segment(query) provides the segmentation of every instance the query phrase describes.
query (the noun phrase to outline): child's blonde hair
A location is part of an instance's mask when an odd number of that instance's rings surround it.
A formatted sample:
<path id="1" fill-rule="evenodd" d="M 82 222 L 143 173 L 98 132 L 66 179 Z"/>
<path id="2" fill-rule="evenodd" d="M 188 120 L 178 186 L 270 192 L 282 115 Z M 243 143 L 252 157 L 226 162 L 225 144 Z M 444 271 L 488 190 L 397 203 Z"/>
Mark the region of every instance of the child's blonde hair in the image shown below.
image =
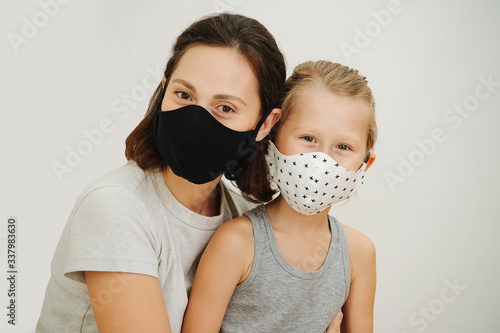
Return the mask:
<path id="1" fill-rule="evenodd" d="M 368 87 L 366 77 L 360 75 L 357 70 L 352 69 L 346 66 L 328 61 L 321 60 L 313 62 L 311 61 L 303 63 L 295 67 L 293 74 L 288 78 L 285 84 L 285 88 L 284 97 L 281 104 L 282 114 L 280 119 L 274 127 L 277 133 L 288 118 L 298 95 L 306 88 L 310 88 L 316 86 L 320 86 L 325 88 L 331 92 L 342 96 L 346 96 L 365 101 L 371 110 L 368 123 L 368 137 L 366 145 L 368 152 L 374 147 L 378 132 L 375 117 L 375 102 L 370 88 Z"/>

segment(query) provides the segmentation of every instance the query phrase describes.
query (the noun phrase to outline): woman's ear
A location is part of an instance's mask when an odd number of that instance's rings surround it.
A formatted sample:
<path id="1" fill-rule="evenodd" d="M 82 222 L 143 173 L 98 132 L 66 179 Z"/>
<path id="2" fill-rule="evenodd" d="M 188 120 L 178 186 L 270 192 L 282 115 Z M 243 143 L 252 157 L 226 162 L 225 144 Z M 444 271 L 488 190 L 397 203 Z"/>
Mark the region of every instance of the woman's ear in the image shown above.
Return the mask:
<path id="1" fill-rule="evenodd" d="M 166 79 L 164 76 L 162 79 L 162 87 L 165 88 L 166 80 Z"/>
<path id="2" fill-rule="evenodd" d="M 372 152 L 370 152 L 369 155 L 369 157 L 365 171 L 369 169 L 374 162 L 376 158 L 376 155 Z"/>
<path id="3" fill-rule="evenodd" d="M 281 109 L 277 108 L 274 108 L 267 117 L 266 119 L 260 128 L 256 137 L 256 141 L 260 141 L 266 137 L 270 132 L 273 126 L 274 126 L 281 116 Z"/>

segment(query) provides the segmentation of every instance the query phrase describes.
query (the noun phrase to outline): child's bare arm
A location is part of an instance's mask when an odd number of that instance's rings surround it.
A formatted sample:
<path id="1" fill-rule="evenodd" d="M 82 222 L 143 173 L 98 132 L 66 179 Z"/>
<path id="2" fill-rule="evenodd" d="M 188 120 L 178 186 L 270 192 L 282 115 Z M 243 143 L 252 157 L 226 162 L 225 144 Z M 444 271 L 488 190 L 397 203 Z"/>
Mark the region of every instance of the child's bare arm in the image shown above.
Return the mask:
<path id="1" fill-rule="evenodd" d="M 344 315 L 341 327 L 341 333 L 373 333 L 373 312 L 376 282 L 376 259 L 375 248 L 371 240 L 364 234 L 348 226 L 344 226 L 347 234 L 349 249 L 349 258 L 351 269 L 351 282 L 349 295 L 347 300 L 343 307 L 343 311 Z"/>
<path id="2" fill-rule="evenodd" d="M 219 332 L 220 327 L 228 304 L 236 286 L 245 279 L 249 272 L 253 262 L 254 248 L 253 229 L 250 221 L 247 217 L 243 216 L 234 220 L 224 223 L 216 232 L 209 243 L 200 261 L 189 299 L 188 307 L 185 315 L 182 329 L 182 333 L 197 332 Z"/>

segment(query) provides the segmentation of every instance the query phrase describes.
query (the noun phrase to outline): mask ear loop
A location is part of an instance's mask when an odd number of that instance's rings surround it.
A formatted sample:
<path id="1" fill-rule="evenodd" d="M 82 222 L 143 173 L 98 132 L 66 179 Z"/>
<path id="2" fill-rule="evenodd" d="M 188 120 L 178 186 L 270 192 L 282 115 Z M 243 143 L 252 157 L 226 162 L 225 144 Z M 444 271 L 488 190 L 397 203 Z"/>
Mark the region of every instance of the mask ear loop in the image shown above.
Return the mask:
<path id="1" fill-rule="evenodd" d="M 364 182 L 363 180 L 364 178 L 364 174 L 366 173 L 366 169 L 369 161 L 370 159 L 370 152 L 368 152 L 363 163 L 364 165 L 364 169 L 361 174 L 361 177 L 358 182 L 356 186 L 353 190 L 353 195 L 355 195 L 361 186 Z M 347 201 L 345 203 L 353 197 L 350 194 L 349 197 Z"/>
<path id="2" fill-rule="evenodd" d="M 256 138 L 259 130 L 271 112 L 273 110 L 269 110 L 271 111 L 266 112 L 261 118 L 255 128 L 252 132 L 250 137 L 245 140 L 246 144 L 242 147 L 243 149 L 250 148 L 252 152 L 253 152 L 257 144 Z M 225 172 L 225 175 L 227 179 L 231 180 L 235 180 L 234 174 L 236 170 L 240 167 L 240 163 L 236 163 L 233 167 L 233 168 Z M 252 154 L 254 153 L 249 153 Z"/>
<path id="3" fill-rule="evenodd" d="M 260 128 L 271 112 L 272 111 L 268 111 L 267 113 L 262 116 L 254 130 L 252 131 L 252 135 L 248 138 L 246 140 L 246 144 L 244 148 L 251 148 L 251 150 L 255 149 L 256 143 L 257 145 L 256 138 L 256 137 Z M 227 179 L 233 180 L 235 179 L 233 175 L 235 171 L 236 170 L 240 167 L 239 163 L 236 163 L 232 169 L 225 172 L 225 175 Z"/>
<path id="4" fill-rule="evenodd" d="M 271 112 L 273 110 L 269 110 L 271 111 L 266 112 L 261 118 L 255 128 L 253 132 L 253 138 L 257 138 L 256 137 L 258 133 L 258 132 L 265 121 Z"/>

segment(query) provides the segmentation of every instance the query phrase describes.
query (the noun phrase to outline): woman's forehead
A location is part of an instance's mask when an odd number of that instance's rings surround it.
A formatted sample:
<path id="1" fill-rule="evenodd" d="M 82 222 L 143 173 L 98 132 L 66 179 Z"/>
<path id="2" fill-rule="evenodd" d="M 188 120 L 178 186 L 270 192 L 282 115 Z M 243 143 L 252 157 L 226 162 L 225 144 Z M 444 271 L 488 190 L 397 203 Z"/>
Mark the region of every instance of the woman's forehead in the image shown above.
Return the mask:
<path id="1" fill-rule="evenodd" d="M 172 74 L 171 81 L 179 79 L 189 83 L 193 87 L 198 90 L 202 89 L 210 91 L 214 94 L 221 94 L 236 95 L 242 98 L 253 98 L 258 95 L 258 91 L 259 87 L 257 79 L 248 61 L 240 54 L 232 48 L 197 45 L 189 48 L 179 61 Z"/>

